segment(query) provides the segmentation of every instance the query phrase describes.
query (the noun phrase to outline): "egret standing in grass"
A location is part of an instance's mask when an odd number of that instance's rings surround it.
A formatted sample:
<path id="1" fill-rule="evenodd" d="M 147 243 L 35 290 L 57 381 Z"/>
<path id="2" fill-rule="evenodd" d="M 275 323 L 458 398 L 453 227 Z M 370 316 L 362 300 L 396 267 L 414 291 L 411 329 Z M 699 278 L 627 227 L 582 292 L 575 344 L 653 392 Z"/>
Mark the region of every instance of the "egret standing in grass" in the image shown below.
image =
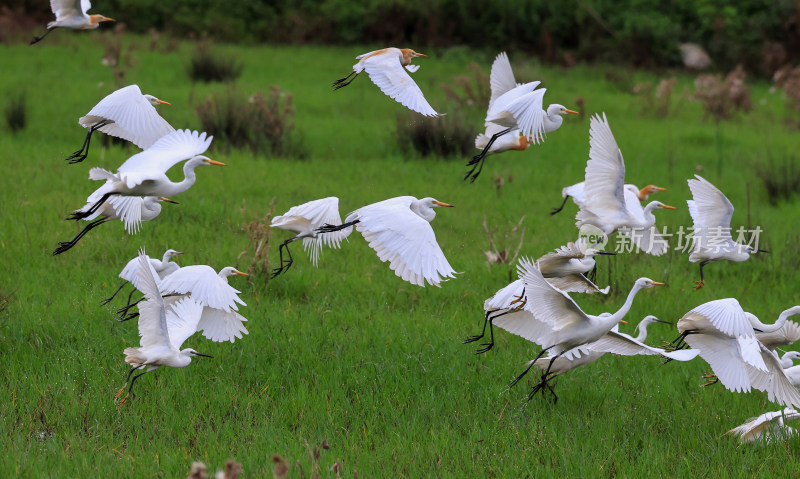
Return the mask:
<path id="1" fill-rule="evenodd" d="M 694 199 L 686 201 L 693 221 L 692 239 L 694 247 L 689 257 L 689 262 L 699 262 L 700 272 L 700 280 L 695 283 L 695 290 L 700 290 L 704 285 L 703 267 L 712 262 L 723 260 L 738 262 L 746 261 L 751 254 L 768 251 L 751 246 L 734 242 L 731 236 L 731 221 L 734 210 L 733 205 L 720 190 L 699 175 L 695 175 L 696 179 L 687 180 Z"/>
<path id="2" fill-rule="evenodd" d="M 89 130 L 81 148 L 65 159 L 71 164 L 83 161 L 88 155 L 91 137 L 94 132 L 98 130 L 108 135 L 124 139 L 133 143 L 140 148 L 144 150 L 150 147 L 159 139 L 176 130 L 160 116 L 154 107 L 159 104 L 166 105 L 170 104 L 151 95 L 142 93 L 138 85 L 130 85 L 113 92 L 105 97 L 98 103 L 84 116 L 79 119 L 79 124 Z"/>
<path id="3" fill-rule="evenodd" d="M 273 217 L 270 226 L 294 232 L 295 236 L 288 239 L 279 246 L 280 267 L 273 269 L 272 278 L 289 269 L 293 263 L 293 259 L 289 249 L 289 243 L 302 239 L 304 248 L 309 254 L 312 264 L 316 267 L 323 244 L 332 248 L 339 248 L 340 242 L 352 233 L 352 227 L 326 234 L 317 233 L 317 229 L 326 224 L 333 226 L 338 226 L 342 223 L 338 208 L 338 197 L 329 197 L 315 200 L 290 208 L 284 215 Z M 289 259 L 284 260 L 283 252 L 284 248 Z"/>
<path id="4" fill-rule="evenodd" d="M 425 116 L 433 117 L 440 116 L 429 104 L 420 89 L 407 72 L 403 68 L 413 73 L 419 69 L 419 65 L 411 65 L 412 58 L 428 56 L 409 49 L 385 48 L 360 55 L 355 58 L 360 61 L 353 66 L 353 71 L 345 77 L 332 83 L 335 91 L 350 84 L 361 72 L 366 71 L 370 78 L 384 93 L 408 108 Z"/>
<path id="5" fill-rule="evenodd" d="M 30 44 L 32 45 L 40 41 L 56 28 L 66 28 L 82 30 L 93 29 L 98 28 L 101 22 L 116 20 L 97 14 L 89 15 L 85 12 L 92 8 L 90 0 L 50 0 L 51 9 L 57 20 L 48 23 L 47 30 L 43 35 L 34 37 Z"/>
<path id="6" fill-rule="evenodd" d="M 401 196 L 362 207 L 349 214 L 341 226 L 325 225 L 317 229 L 317 233 L 331 233 L 355 226 L 383 262 L 389 262 L 389 267 L 396 275 L 413 284 L 424 287 L 426 283 L 439 287 L 441 282 L 454 277 L 455 272 L 449 264 L 437 242 L 435 235 L 430 223 L 436 216 L 434 208 L 454 206 L 429 197 L 420 199 L 410 196 Z"/>

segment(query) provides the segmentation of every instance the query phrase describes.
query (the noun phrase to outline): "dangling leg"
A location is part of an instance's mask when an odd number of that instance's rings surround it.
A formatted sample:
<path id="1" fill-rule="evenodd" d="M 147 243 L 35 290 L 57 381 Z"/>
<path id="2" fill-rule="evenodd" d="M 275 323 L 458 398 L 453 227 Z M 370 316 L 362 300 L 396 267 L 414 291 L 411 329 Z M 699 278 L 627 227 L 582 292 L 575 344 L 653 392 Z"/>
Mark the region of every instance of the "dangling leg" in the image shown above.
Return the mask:
<path id="1" fill-rule="evenodd" d="M 129 282 L 125 281 L 119 287 L 111 296 L 105 299 L 101 302 L 101 306 L 109 303 L 122 289 Z M 129 297 L 129 303 L 130 301 L 130 295 Z M 133 294 L 133 292 L 130 293 Z"/>
<path id="2" fill-rule="evenodd" d="M 86 218 L 90 216 L 97 211 L 108 198 L 113 195 L 119 195 L 119 193 L 114 192 L 110 192 L 105 194 L 88 210 L 77 210 L 70 214 L 67 218 L 69 220 L 78 220 Z"/>
<path id="3" fill-rule="evenodd" d="M 475 156 L 468 162 L 466 166 L 474 165 L 472 169 L 468 172 L 464 178 L 466 180 L 471 177 L 470 182 L 474 182 L 479 175 L 481 173 L 485 158 L 490 148 L 497 138 L 512 131 L 512 128 L 508 128 L 493 135 L 481 153 Z M 478 171 L 473 174 L 477 167 Z"/>
<path id="4" fill-rule="evenodd" d="M 294 237 L 287 240 L 279 246 L 279 256 L 280 266 L 274 269 L 269 279 L 273 279 L 290 268 L 293 263 L 293 258 L 290 251 L 289 246 L 290 243 L 299 239 L 299 237 Z M 284 248 L 288 256 L 288 259 L 285 263 L 284 261 L 282 252 Z"/>
<path id="5" fill-rule="evenodd" d="M 570 197 L 568 194 L 567 196 L 565 196 L 563 201 L 561 205 L 557 208 L 552 210 L 550 213 L 550 215 L 554 215 L 560 212 L 564 207 L 567 201 Z"/>
<path id="6" fill-rule="evenodd" d="M 114 122 L 110 120 L 104 120 L 91 126 L 88 130 L 88 132 L 84 142 L 81 148 L 75 152 L 65 159 L 69 164 L 73 164 L 81 162 L 88 156 L 89 149 L 91 137 L 95 130 Z"/>
<path id="7" fill-rule="evenodd" d="M 699 265 L 700 271 L 700 280 L 696 282 L 695 281 L 695 286 L 694 290 L 696 291 L 702 288 L 703 288 L 704 284 L 703 267 L 711 261 L 701 261 Z"/>
<path id="8" fill-rule="evenodd" d="M 597 266 L 596 261 L 595 264 L 589 275 L 587 279 L 589 279 L 594 283 L 596 282 Z"/>
<path id="9" fill-rule="evenodd" d="M 142 365 L 140 366 L 131 366 L 131 367 L 126 377 L 125 383 L 127 384 L 130 380 L 131 376 L 137 369 L 143 368 L 146 366 Z M 123 387 L 119 389 L 115 395 L 115 399 L 117 399 L 122 393 L 125 389 L 125 385 L 123 385 Z"/>
<path id="10" fill-rule="evenodd" d="M 47 30 L 46 31 L 43 35 L 39 36 L 35 36 L 33 40 L 30 43 L 30 45 L 32 45 L 40 41 L 47 36 L 50 32 L 54 30 L 56 28 L 52 28 Z"/>
<path id="11" fill-rule="evenodd" d="M 561 353 L 553 357 L 550 361 L 547 369 L 542 376 L 540 383 L 534 386 L 528 396 L 528 400 L 530 400 L 534 397 L 536 393 L 543 389 L 544 387 L 548 387 L 554 395 L 554 403 L 556 403 L 558 399 L 553 390 L 548 384 L 550 371 L 552 366 L 557 358 L 561 356 Z"/>
<path id="12" fill-rule="evenodd" d="M 487 325 L 487 324 L 491 324 L 489 319 L 491 313 L 499 311 L 499 309 L 495 309 L 493 310 L 489 310 L 485 312 L 485 314 L 482 332 L 478 335 L 469 336 L 462 341 L 462 344 L 466 344 L 469 343 L 474 342 L 484 337 Z"/>
<path id="13" fill-rule="evenodd" d="M 60 254 L 69 250 L 90 230 L 108 221 L 106 217 L 102 217 L 90 223 L 72 240 L 68 242 L 60 242 L 58 247 L 56 249 L 52 254 L 54 256 Z"/>
<path id="14" fill-rule="evenodd" d="M 357 77 L 358 73 L 354 69 L 345 77 L 335 81 L 332 85 L 334 87 L 334 91 L 344 87 L 348 85 Z"/>
<path id="15" fill-rule="evenodd" d="M 342 230 L 348 227 L 353 226 L 360 222 L 360 220 L 355 220 L 353 221 L 344 223 L 338 226 L 327 224 L 325 224 L 314 231 L 318 234 L 326 233 L 330 233 Z"/>
<path id="16" fill-rule="evenodd" d="M 544 354 L 547 351 L 555 346 L 555 345 L 542 349 L 535 359 L 531 361 L 529 365 L 523 373 L 516 377 L 509 386 L 510 388 L 517 384 L 529 371 Z"/>
<path id="17" fill-rule="evenodd" d="M 144 299 L 142 298 L 121 308 L 117 310 L 118 318 L 120 322 L 135 318 L 140 314 L 137 313 L 132 314 L 134 315 L 126 316 L 129 310 L 133 307 L 140 303 Z"/>

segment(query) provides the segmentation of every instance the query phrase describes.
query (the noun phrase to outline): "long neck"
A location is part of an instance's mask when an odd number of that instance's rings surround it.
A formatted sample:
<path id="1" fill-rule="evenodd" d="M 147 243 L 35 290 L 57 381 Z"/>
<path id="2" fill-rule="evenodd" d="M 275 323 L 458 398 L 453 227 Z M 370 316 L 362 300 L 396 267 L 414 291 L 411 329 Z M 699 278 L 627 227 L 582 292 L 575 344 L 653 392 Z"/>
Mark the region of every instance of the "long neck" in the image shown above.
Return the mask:
<path id="1" fill-rule="evenodd" d="M 646 201 L 647 200 L 649 196 L 648 189 L 647 187 L 640 189 L 637 195 L 640 202 Z"/>
<path id="2" fill-rule="evenodd" d="M 771 325 L 765 325 L 756 319 L 759 324 L 756 328 L 765 333 L 774 332 L 782 328 L 785 324 L 789 317 L 800 314 L 800 307 L 793 307 L 782 312 L 779 317 L 777 321 Z"/>
<path id="3" fill-rule="evenodd" d="M 201 164 L 191 160 L 186 162 L 183 168 L 184 178 L 182 181 L 176 183 L 170 182 L 165 186 L 164 191 L 160 193 L 163 196 L 174 196 L 184 192 L 194 185 L 196 179 L 195 168 Z"/>
<path id="4" fill-rule="evenodd" d="M 650 323 L 649 321 L 644 321 L 640 322 L 638 328 L 639 332 L 635 339 L 637 342 L 644 343 L 647 337 L 647 328 Z"/>
<path id="5" fill-rule="evenodd" d="M 623 306 L 615 313 L 608 318 L 613 318 L 615 323 L 623 319 L 630 309 L 632 305 L 635 296 L 642 288 L 637 281 L 629 293 Z"/>
<path id="6" fill-rule="evenodd" d="M 557 130 L 562 125 L 563 121 L 563 117 L 559 114 L 553 113 L 555 114 L 545 114 L 543 124 L 545 132 L 551 132 Z"/>
<path id="7" fill-rule="evenodd" d="M 655 202 L 648 203 L 645 207 L 643 213 L 645 220 L 645 222 L 651 226 L 655 223 L 656 219 L 653 213 L 658 207 L 658 203 L 654 201 Z"/>

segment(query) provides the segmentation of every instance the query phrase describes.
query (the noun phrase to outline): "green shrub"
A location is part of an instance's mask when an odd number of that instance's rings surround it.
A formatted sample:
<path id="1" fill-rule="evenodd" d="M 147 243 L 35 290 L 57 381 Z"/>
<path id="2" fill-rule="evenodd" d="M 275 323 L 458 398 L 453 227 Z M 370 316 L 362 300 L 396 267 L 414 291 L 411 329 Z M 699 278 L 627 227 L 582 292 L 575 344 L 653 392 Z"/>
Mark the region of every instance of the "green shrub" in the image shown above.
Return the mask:
<path id="1" fill-rule="evenodd" d="M 423 157 L 433 155 L 440 157 L 456 156 L 467 157 L 474 153 L 474 140 L 477 133 L 476 128 L 468 123 L 459 109 L 454 109 L 445 116 L 434 118 L 426 117 L 411 111 L 398 115 L 395 135 L 404 154 L 414 151 Z"/>
<path id="2" fill-rule="evenodd" d="M 27 106 L 25 94 L 21 93 L 16 96 L 8 100 L 5 109 L 5 117 L 7 125 L 12 132 L 16 132 L 25 128 L 27 120 Z"/>
<path id="3" fill-rule="evenodd" d="M 210 43 L 202 41 L 197 43 L 195 50 L 191 58 L 187 71 L 188 76 L 192 81 L 211 82 L 231 82 L 238 78 L 241 74 L 243 69 L 243 65 L 237 61 L 235 57 L 231 56 L 224 56 L 211 50 Z"/>

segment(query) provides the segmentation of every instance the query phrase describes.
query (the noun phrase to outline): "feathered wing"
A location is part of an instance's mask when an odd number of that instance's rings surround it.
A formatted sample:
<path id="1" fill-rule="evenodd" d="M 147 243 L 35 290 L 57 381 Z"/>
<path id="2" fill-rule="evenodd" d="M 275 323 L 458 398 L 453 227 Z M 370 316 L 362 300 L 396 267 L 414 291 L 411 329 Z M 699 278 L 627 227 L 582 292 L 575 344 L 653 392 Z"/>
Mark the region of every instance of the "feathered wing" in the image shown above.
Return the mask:
<path id="1" fill-rule="evenodd" d="M 695 229 L 722 228 L 721 235 L 727 231 L 727 237 L 730 238 L 730 224 L 734 209 L 733 205 L 722 192 L 709 182 L 698 175 L 695 175 L 697 179 L 691 179 L 687 180 L 693 197 L 693 202 L 694 208 L 690 207 L 690 211 L 694 224 Z M 716 231 L 711 231 L 711 233 L 716 233 Z"/>
<path id="2" fill-rule="evenodd" d="M 408 108 L 423 115 L 434 117 L 439 115 L 428 103 L 421 90 L 402 66 L 397 56 L 388 54 L 379 54 L 367 58 L 363 64 L 371 80 L 387 95 Z"/>
<path id="3" fill-rule="evenodd" d="M 760 342 L 769 349 L 773 350 L 779 346 L 790 345 L 800 340 L 800 325 L 793 321 L 787 321 L 784 326 L 776 331 L 767 333 L 762 333 L 756 332 L 755 335 Z"/>
<path id="4" fill-rule="evenodd" d="M 571 259 L 581 259 L 585 256 L 583 251 L 573 242 L 570 242 L 566 245 L 561 246 L 554 251 L 546 254 L 537 259 L 536 263 L 540 272 L 544 275 L 548 274 L 549 271 L 554 270 L 570 262 Z"/>
<path id="5" fill-rule="evenodd" d="M 490 108 L 496 99 L 505 93 L 517 87 L 518 85 L 515 80 L 513 72 L 507 55 L 504 51 L 497 55 L 492 65 L 490 75 L 490 79 L 491 95 L 489 103 Z"/>
<path id="6" fill-rule="evenodd" d="M 140 277 L 140 264 L 138 256 L 137 257 L 128 262 L 119 275 L 120 278 L 131 283 L 135 288 L 141 292 L 143 292 L 143 287 Z M 160 283 L 160 279 L 153 266 L 152 261 L 146 254 L 147 262 L 148 267 L 157 285 Z"/>
<path id="7" fill-rule="evenodd" d="M 142 211 L 145 201 L 143 197 L 133 196 L 125 196 L 115 195 L 110 197 L 107 201 L 114 209 L 114 210 L 123 223 L 126 231 L 130 234 L 136 234 L 140 229 L 142 221 Z"/>
<path id="8" fill-rule="evenodd" d="M 357 229 L 382 261 L 387 262 L 396 275 L 413 284 L 424 287 L 426 280 L 429 284 L 439 287 L 441 282 L 454 277 L 455 272 L 449 264 L 436 240 L 435 234 L 429 222 L 414 213 L 409 206 L 414 197 L 401 197 L 402 201 L 393 199 L 366 206 L 349 215 L 345 221 L 349 222 L 358 219 Z"/>
<path id="9" fill-rule="evenodd" d="M 51 9 L 54 14 L 58 20 L 64 17 L 77 16 L 83 16 L 87 10 L 91 8 L 91 5 L 88 0 L 50 0 Z"/>
<path id="10" fill-rule="evenodd" d="M 668 358 L 681 361 L 688 361 L 700 354 L 699 350 L 690 349 L 668 352 L 662 349 L 651 347 L 638 341 L 627 334 L 610 331 L 595 342 L 585 345 L 586 348 L 594 351 L 626 356 L 639 355 L 661 355 Z"/>
<path id="11" fill-rule="evenodd" d="M 768 400 L 773 401 L 786 406 L 800 407 L 800 392 L 792 384 L 786 376 L 777 357 L 768 349 L 762 345 L 758 344 L 761 358 L 766 366 L 766 370 L 762 370 L 752 366 L 748 365 L 747 370 L 752 387 L 759 390 L 766 392 L 768 396 Z"/>
<path id="12" fill-rule="evenodd" d="M 708 363 L 719 380 L 726 389 L 736 392 L 750 392 L 751 386 L 747 367 L 738 354 L 736 340 L 707 334 L 686 335 L 685 341 L 694 349 L 700 351 L 699 355 Z"/>
<path id="13" fill-rule="evenodd" d="M 87 115 L 79 119 L 79 124 L 87 129 L 95 124 L 104 120 L 111 120 L 111 123 L 98 129 L 104 133 L 130 141 L 143 150 L 153 145 L 158 139 L 175 131 L 173 127 L 160 116 L 153 105 L 145 98 L 137 85 L 129 85 L 110 94 L 104 98 L 87 113 Z"/>
<path id="14" fill-rule="evenodd" d="M 243 323 L 248 320 L 235 311 L 223 311 L 223 310 L 205 307 L 196 329 L 203 332 L 203 336 L 213 341 L 218 342 L 230 341 L 232 344 L 237 338 L 240 339 L 248 332 Z"/>
<path id="15" fill-rule="evenodd" d="M 570 292 L 591 294 L 596 293 L 607 294 L 610 289 L 610 286 L 606 286 L 605 288 L 601 288 L 583 275 L 579 274 L 571 274 L 567 276 L 546 278 L 547 282 L 556 288 L 566 293 L 570 293 Z"/>
<path id="16" fill-rule="evenodd" d="M 187 130 L 178 130 L 162 137 L 149 148 L 131 157 L 119 167 L 118 172 L 129 188 L 139 184 L 143 181 L 159 173 L 166 173 L 171 167 L 180 162 L 202 154 L 208 149 L 214 137 L 204 133 Z"/>
<path id="17" fill-rule="evenodd" d="M 229 285 L 227 281 L 219 276 L 211 267 L 204 265 L 194 265 L 181 268 L 164 279 L 160 286 L 162 294 L 190 294 L 193 299 L 207 306 L 225 311 L 238 310 L 237 303 L 247 306 L 238 296 L 239 291 Z"/>
<path id="18" fill-rule="evenodd" d="M 542 275 L 538 268 L 527 258 L 521 258 L 518 265 L 518 272 L 524 284 L 526 301 L 525 309 L 529 311 L 539 320 L 550 324 L 554 330 L 560 330 L 572 324 L 588 321 L 589 319 L 576 303 L 565 293 L 554 288 Z"/>
<path id="19" fill-rule="evenodd" d="M 739 303 L 735 298 L 725 298 L 708 302 L 700 305 L 688 312 L 684 317 L 688 317 L 695 314 L 705 317 L 711 322 L 713 326 L 724 334 L 731 337 L 748 336 L 754 336 L 754 332 L 751 325 Z"/>
<path id="20" fill-rule="evenodd" d="M 144 294 L 146 300 L 138 304 L 139 313 L 138 326 L 141 339 L 140 343 L 143 348 L 158 346 L 171 348 L 170 338 L 166 322 L 166 308 L 155 279 L 148 258 L 143 249 L 139 252 L 138 284 L 137 288 Z"/>
<path id="21" fill-rule="evenodd" d="M 617 231 L 622 235 L 628 237 L 633 244 L 640 250 L 648 254 L 655 256 L 660 256 L 664 254 L 668 251 L 669 246 L 667 238 L 662 235 L 656 226 L 652 226 L 649 228 L 641 229 L 621 228 Z"/>
<path id="22" fill-rule="evenodd" d="M 743 424 L 726 432 L 726 434 L 734 434 L 739 436 L 740 442 L 753 442 L 762 437 L 762 434 L 765 428 L 770 426 L 773 420 L 783 417 L 785 422 L 800 417 L 800 413 L 791 408 L 785 408 L 784 410 L 765 413 L 755 418 L 751 418 Z"/>
<path id="23" fill-rule="evenodd" d="M 623 158 L 604 113 L 602 119 L 597 115 L 592 117 L 590 123 L 590 156 L 585 171 L 585 189 L 586 203 L 582 208 L 577 217 L 580 223 L 585 209 L 594 215 L 609 216 L 616 216 L 622 211 L 626 211 L 626 203 L 624 193 L 624 187 L 625 167 Z"/>
<path id="24" fill-rule="evenodd" d="M 178 297 L 172 297 L 168 299 L 169 306 L 167 309 L 166 320 L 171 342 L 176 349 L 180 349 L 182 344 L 199 329 L 198 324 L 204 309 L 203 305 L 186 295 Z"/>
<path id="25" fill-rule="evenodd" d="M 532 143 L 540 143 L 546 135 L 544 124 L 545 112 L 543 109 L 543 99 L 546 89 L 542 89 L 534 90 L 517 98 L 512 102 L 506 105 L 503 109 L 515 119 L 517 126 L 523 135 L 527 136 Z M 503 96 L 499 97 L 493 106 L 493 110 L 497 110 L 503 100 Z"/>

